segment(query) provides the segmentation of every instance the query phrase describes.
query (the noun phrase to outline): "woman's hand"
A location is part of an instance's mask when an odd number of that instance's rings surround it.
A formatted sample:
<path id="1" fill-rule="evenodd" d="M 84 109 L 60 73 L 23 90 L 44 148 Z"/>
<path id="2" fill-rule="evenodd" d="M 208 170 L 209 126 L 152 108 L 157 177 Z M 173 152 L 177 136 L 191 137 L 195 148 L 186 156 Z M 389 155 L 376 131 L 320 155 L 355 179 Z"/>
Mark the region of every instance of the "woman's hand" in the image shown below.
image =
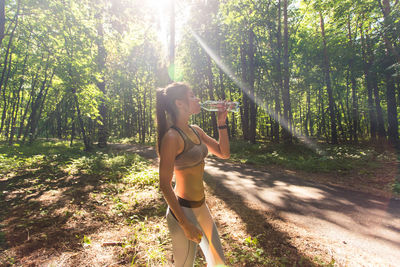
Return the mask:
<path id="1" fill-rule="evenodd" d="M 217 115 L 218 125 L 224 125 L 226 124 L 226 120 L 227 114 L 228 114 L 226 101 L 217 108 L 219 109 Z"/>
<path id="2" fill-rule="evenodd" d="M 191 240 L 197 243 L 200 243 L 201 240 L 203 235 L 202 231 L 201 231 L 193 224 L 189 222 L 182 226 L 182 227 L 186 237 L 190 240 Z"/>

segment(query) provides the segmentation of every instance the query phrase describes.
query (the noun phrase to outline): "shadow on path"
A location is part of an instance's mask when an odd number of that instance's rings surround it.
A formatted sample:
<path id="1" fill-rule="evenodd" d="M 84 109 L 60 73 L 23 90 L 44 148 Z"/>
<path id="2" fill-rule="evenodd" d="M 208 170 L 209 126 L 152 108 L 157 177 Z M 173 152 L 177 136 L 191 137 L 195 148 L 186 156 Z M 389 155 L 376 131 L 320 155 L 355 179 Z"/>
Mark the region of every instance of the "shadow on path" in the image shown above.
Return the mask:
<path id="1" fill-rule="evenodd" d="M 376 254 L 393 262 L 400 256 L 400 201 L 393 199 L 378 197 L 333 186 L 324 185 L 303 180 L 283 172 L 271 171 L 256 169 L 251 166 L 233 164 L 208 158 L 206 168 L 207 175 L 205 181 L 214 189 L 215 194 L 219 196 L 236 211 L 243 213 L 243 206 L 247 203 L 253 203 L 259 206 L 261 210 L 252 210 L 248 207 L 255 216 L 259 216 L 262 211 L 274 214 L 282 219 L 294 222 L 301 227 L 332 240 L 345 243 L 371 254 Z M 246 220 L 255 220 L 262 222 L 261 218 L 249 216 Z M 285 242 L 284 233 L 281 239 Z M 255 224 L 247 221 L 250 226 Z M 246 221 L 245 214 L 242 219 Z"/>
<path id="2" fill-rule="evenodd" d="M 271 214 L 255 208 L 251 206 L 247 200 L 241 195 L 227 187 L 220 181 L 220 177 L 212 177 L 207 171 L 204 176 L 204 180 L 211 189 L 211 193 L 220 199 L 224 201 L 225 204 L 239 216 L 245 225 L 246 231 L 250 234 L 252 238 L 257 237 L 260 245 L 269 258 L 273 258 L 283 266 L 318 266 L 306 258 L 308 257 L 302 253 L 290 243 L 290 238 L 286 233 L 279 230 L 269 223 L 271 219 Z"/>

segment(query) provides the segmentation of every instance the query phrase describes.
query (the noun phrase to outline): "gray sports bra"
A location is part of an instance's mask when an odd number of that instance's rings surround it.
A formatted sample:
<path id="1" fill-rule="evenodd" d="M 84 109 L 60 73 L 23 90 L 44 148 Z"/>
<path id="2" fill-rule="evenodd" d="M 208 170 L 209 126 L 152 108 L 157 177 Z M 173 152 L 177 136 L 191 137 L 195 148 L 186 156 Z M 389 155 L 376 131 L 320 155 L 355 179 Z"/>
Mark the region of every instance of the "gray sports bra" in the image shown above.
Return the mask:
<path id="1" fill-rule="evenodd" d="M 204 158 L 207 156 L 208 152 L 207 146 L 202 142 L 198 133 L 190 126 L 189 126 L 196 135 L 200 141 L 200 144 L 195 144 L 182 130 L 175 126 L 170 126 L 180 134 L 184 141 L 184 148 L 182 152 L 176 156 L 174 166 L 175 164 L 175 169 L 179 170 L 196 166 L 204 162 Z"/>

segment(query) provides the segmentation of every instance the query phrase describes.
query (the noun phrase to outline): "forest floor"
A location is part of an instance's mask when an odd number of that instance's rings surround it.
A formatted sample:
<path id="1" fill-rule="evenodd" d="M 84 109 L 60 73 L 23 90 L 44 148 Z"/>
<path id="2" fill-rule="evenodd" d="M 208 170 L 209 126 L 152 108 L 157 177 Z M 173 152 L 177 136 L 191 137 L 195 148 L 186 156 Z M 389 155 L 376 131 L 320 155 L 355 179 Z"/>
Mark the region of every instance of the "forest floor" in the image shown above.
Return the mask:
<path id="1" fill-rule="evenodd" d="M 115 144 L 104 150 L 98 150 L 89 154 L 81 151 L 81 147 L 75 147 L 75 153 L 64 143 L 52 143 L 42 143 L 31 149 L 16 148 L 11 151 L 0 151 L 1 161 L 0 192 L 0 254 L 0 266 L 168 266 L 172 265 L 170 240 L 164 217 L 166 206 L 157 186 L 158 177 L 155 151 L 150 147 L 138 145 Z M 256 208 L 250 209 L 238 202 L 232 207 L 221 194 L 216 194 L 212 184 L 206 184 L 206 198 L 219 230 L 227 260 L 230 266 L 341 266 L 329 252 L 318 244 L 319 240 L 308 236 L 302 241 L 301 231 L 272 214 Z M 293 173 L 301 179 L 309 179 L 328 184 L 333 184 L 386 197 L 394 197 L 389 186 L 398 172 L 396 162 L 391 158 L 370 169 L 360 170 L 344 175 L 336 173 L 313 173 L 302 171 L 284 170 Z M 195 266 L 206 266 L 200 251 Z M 294 235 L 299 242 L 290 242 Z M 269 168 L 281 168 L 272 164 Z M 365 180 L 365 172 L 369 178 Z M 230 198 L 231 204 L 236 202 Z"/>

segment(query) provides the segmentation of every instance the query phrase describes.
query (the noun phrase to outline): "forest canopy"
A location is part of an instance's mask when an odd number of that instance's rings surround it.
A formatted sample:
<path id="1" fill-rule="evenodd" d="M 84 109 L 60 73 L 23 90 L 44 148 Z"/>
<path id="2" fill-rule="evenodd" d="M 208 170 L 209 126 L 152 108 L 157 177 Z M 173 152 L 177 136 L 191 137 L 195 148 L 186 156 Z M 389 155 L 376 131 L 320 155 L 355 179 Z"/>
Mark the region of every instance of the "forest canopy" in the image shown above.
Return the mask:
<path id="1" fill-rule="evenodd" d="M 229 133 L 232 138 L 248 140 L 252 143 L 266 141 L 289 143 L 306 138 L 332 143 L 389 142 L 397 146 L 399 133 L 400 73 L 400 9 L 398 0 L 312 0 L 306 1 L 272 0 L 164 0 L 82 0 L 9 0 L 0 3 L 0 39 L 1 43 L 0 64 L 0 136 L 10 145 L 17 141 L 32 142 L 38 138 L 82 139 L 87 150 L 95 143 L 102 147 L 112 140 L 127 138 L 136 142 L 155 142 L 155 90 L 173 81 L 186 81 L 201 100 L 227 99 L 240 102 L 240 112 L 228 116 Z M 218 134 L 215 114 L 202 111 L 191 120 L 215 138 Z"/>

